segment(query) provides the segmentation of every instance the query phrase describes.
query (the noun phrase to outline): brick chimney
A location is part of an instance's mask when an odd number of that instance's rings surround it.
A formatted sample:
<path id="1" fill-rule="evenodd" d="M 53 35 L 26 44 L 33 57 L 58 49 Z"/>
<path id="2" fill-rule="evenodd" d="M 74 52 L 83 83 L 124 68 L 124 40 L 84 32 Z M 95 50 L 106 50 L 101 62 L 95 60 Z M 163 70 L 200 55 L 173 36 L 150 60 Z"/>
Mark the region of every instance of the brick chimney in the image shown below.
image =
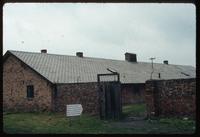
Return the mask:
<path id="1" fill-rule="evenodd" d="M 130 53 L 126 52 L 125 55 L 125 60 L 129 62 L 137 62 L 137 58 L 136 54 L 132 53 Z"/>
<path id="2" fill-rule="evenodd" d="M 163 63 L 168 65 L 168 60 L 164 60 Z"/>
<path id="3" fill-rule="evenodd" d="M 42 48 L 41 53 L 47 53 L 47 49 L 43 49 Z"/>
<path id="4" fill-rule="evenodd" d="M 76 52 L 76 56 L 79 57 L 83 57 L 83 52 Z"/>

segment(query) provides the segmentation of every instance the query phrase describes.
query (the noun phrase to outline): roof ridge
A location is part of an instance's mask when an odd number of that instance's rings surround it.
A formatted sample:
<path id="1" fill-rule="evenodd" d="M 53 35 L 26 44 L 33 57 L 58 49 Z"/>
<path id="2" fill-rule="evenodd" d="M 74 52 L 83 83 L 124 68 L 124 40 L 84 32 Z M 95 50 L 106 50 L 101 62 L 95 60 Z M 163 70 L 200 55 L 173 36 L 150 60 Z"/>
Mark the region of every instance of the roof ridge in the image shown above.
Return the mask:
<path id="1" fill-rule="evenodd" d="M 125 60 L 111 59 L 106 58 L 94 57 L 84 57 L 82 58 L 95 59 L 99 59 L 110 60 L 121 61 L 125 61 Z M 64 54 L 66 55 L 62 54 L 48 53 L 44 53 L 50 55 L 62 56 L 66 56 L 77 57 L 76 55 L 68 55 Z M 38 54 L 42 54 L 40 52 L 36 52 L 24 51 L 10 50 L 7 51 L 16 52 L 20 52 L 29 53 Z"/>
<path id="2" fill-rule="evenodd" d="M 96 57 L 84 57 L 82 58 L 91 59 L 105 60 L 112 61 L 119 61 L 131 63 L 135 64 L 135 62 L 129 62 L 125 60 L 113 59 L 104 58 Z M 74 57 L 78 57 L 75 55 L 66 55 L 62 54 L 48 53 L 42 53 L 44 54 L 56 56 L 63 56 Z M 39 52 L 35 52 L 25 51 L 13 50 L 9 50 L 7 51 L 14 52 L 20 52 L 27 53 L 38 54 L 42 54 Z M 174 66 L 183 66 L 194 67 L 190 65 L 185 65 L 173 64 L 169 64 L 167 65 Z M 136 63 L 150 64 L 152 62 L 148 62 L 140 61 Z M 164 65 L 166 64 L 154 62 L 154 64 Z"/>

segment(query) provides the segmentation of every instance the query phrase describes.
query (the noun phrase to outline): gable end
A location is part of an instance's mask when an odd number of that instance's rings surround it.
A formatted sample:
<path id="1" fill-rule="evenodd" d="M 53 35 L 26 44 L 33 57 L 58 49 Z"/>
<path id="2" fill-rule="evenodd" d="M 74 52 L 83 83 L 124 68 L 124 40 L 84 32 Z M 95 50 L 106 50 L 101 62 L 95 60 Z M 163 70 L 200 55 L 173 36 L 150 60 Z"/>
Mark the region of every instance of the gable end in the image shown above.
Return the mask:
<path id="1" fill-rule="evenodd" d="M 3 59 L 3 65 L 5 61 L 6 63 L 6 61 L 9 56 L 13 56 L 15 58 L 19 61 L 20 61 L 22 67 L 26 68 L 27 66 L 29 68 L 38 75 L 49 83 L 50 83 L 54 85 L 52 82 L 39 73 L 34 69 L 20 59 L 9 51 L 7 51 L 4 56 Z"/>

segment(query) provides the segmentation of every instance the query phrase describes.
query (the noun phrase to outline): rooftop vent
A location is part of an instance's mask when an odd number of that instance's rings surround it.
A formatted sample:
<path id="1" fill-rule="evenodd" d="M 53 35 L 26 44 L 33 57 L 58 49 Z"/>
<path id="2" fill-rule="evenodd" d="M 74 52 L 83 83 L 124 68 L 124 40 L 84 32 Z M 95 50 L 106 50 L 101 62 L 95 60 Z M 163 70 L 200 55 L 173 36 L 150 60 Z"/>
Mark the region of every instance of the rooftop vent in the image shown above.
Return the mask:
<path id="1" fill-rule="evenodd" d="M 76 52 L 76 56 L 79 57 L 83 57 L 83 52 Z"/>
<path id="2" fill-rule="evenodd" d="M 47 53 L 47 49 L 43 49 L 42 48 L 41 53 Z"/>
<path id="3" fill-rule="evenodd" d="M 130 53 L 126 52 L 125 55 L 125 60 L 131 62 L 137 62 L 137 58 L 136 54 L 132 53 Z"/>
<path id="4" fill-rule="evenodd" d="M 168 60 L 164 60 L 163 63 L 168 65 Z"/>

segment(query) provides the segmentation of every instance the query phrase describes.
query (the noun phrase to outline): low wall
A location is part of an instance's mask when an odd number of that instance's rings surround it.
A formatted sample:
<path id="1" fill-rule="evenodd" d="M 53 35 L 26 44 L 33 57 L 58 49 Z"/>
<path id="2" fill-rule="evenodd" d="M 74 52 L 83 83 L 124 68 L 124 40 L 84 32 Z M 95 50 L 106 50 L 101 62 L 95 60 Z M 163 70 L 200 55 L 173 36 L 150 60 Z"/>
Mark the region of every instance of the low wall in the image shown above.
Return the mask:
<path id="1" fill-rule="evenodd" d="M 145 99 L 147 107 L 148 116 L 153 116 L 151 115 L 158 116 L 175 116 L 180 117 L 184 116 L 191 117 L 195 118 L 196 108 L 196 79 L 177 79 L 175 80 L 156 80 L 146 81 L 145 90 Z"/>
<path id="2" fill-rule="evenodd" d="M 82 104 L 83 109 L 83 113 L 87 113 L 93 115 L 95 115 L 99 113 L 98 92 L 98 88 L 97 83 L 78 83 L 76 84 L 67 84 L 57 85 L 57 96 L 55 97 L 53 97 L 54 107 L 54 111 L 61 112 L 65 112 L 66 110 L 66 105 L 69 104 Z"/>

